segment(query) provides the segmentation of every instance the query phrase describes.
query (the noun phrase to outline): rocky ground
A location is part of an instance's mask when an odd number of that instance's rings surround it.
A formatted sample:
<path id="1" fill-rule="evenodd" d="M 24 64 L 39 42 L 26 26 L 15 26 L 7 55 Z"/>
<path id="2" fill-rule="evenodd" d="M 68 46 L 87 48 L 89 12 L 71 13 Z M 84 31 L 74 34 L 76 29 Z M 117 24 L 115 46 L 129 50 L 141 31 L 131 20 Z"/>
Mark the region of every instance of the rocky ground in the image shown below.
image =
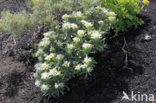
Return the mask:
<path id="1" fill-rule="evenodd" d="M 38 27 L 32 35 L 25 35 L 30 33 L 25 33 L 18 37 L 14 37 L 9 34 L 3 33 L 0 36 L 0 103 L 135 103 L 134 101 L 132 102 L 125 100 L 121 101 L 122 96 L 123 96 L 122 92 L 125 91 L 129 96 L 133 90 L 136 93 L 141 92 L 139 93 L 154 94 L 156 97 L 156 33 L 156 0 L 150 0 L 150 4 L 148 8 L 146 13 L 142 13 L 141 17 L 142 17 L 145 22 L 145 24 L 136 30 L 132 29 L 124 33 L 121 33 L 119 37 L 114 38 L 107 40 L 107 48 L 102 52 L 91 55 L 95 58 L 98 63 L 95 68 L 93 73 L 88 79 L 84 80 L 84 78 L 75 78 L 69 81 L 68 84 L 72 90 L 66 92 L 65 96 L 60 96 L 62 97 L 56 99 L 52 98 L 43 97 L 41 92 L 39 88 L 35 87 L 33 75 L 34 71 L 33 65 L 37 60 L 31 57 L 31 52 L 34 47 L 33 43 L 39 41 L 41 37 L 42 31 L 43 33 L 42 27 Z M 25 5 L 25 1 L 21 0 L 0 0 L 0 11 L 7 9 L 13 12 L 18 12 L 24 9 L 29 10 Z M 125 43 L 124 37 L 128 46 L 126 49 L 127 55 L 128 65 L 129 66 L 125 67 L 125 58 L 126 56 L 123 52 L 122 48 Z M 149 41 L 144 40 L 145 35 L 150 35 L 153 39 Z M 143 101 L 142 103 L 151 103 L 149 102 Z M 16 44 L 14 41 L 15 38 Z"/>

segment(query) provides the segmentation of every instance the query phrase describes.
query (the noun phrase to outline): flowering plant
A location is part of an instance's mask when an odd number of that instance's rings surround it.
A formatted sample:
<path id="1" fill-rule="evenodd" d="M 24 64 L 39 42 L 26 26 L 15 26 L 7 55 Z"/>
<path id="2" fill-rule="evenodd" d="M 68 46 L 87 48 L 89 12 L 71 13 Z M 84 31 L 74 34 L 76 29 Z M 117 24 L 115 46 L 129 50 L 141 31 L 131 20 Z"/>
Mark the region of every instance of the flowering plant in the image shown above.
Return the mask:
<path id="1" fill-rule="evenodd" d="M 139 0 L 102 0 L 102 6 L 106 7 L 108 9 L 113 11 L 117 14 L 117 18 L 118 20 L 117 22 L 114 26 L 114 30 L 116 34 L 121 31 L 125 31 L 129 28 L 133 26 L 136 28 L 137 28 L 139 24 L 140 25 L 144 23 L 143 20 L 137 17 L 143 9 L 145 6 L 149 4 L 149 0 L 141 0 L 143 1 Z"/>
<path id="2" fill-rule="evenodd" d="M 116 14 L 113 12 L 111 12 L 105 8 L 98 7 L 94 8 L 94 7 L 83 13 L 79 11 L 78 12 L 74 12 L 70 15 L 66 14 L 62 16 L 63 22 L 62 26 L 55 31 L 51 31 L 46 33 L 44 33 L 44 37 L 40 43 L 39 42 L 37 53 L 36 51 L 36 56 L 37 56 L 39 61 L 40 62 L 35 65 L 36 72 L 34 75 L 35 79 L 36 77 L 36 83 L 35 81 L 36 86 L 40 87 L 42 91 L 45 95 L 56 97 L 60 96 L 59 95 L 64 93 L 64 89 L 69 87 L 66 84 L 68 80 L 69 80 L 76 75 L 83 75 L 87 77 L 93 70 L 94 67 L 96 63 L 94 59 L 92 57 L 88 57 L 90 53 L 94 53 L 96 50 L 100 51 L 104 49 L 104 40 L 103 35 L 109 31 L 113 24 L 116 20 Z"/>

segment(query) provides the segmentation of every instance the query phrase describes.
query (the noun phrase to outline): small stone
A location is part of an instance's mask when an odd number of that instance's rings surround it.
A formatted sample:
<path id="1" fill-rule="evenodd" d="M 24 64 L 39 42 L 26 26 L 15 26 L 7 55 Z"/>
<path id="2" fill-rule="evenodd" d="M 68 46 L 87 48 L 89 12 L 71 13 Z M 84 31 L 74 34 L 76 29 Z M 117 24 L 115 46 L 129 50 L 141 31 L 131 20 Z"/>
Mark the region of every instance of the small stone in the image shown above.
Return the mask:
<path id="1" fill-rule="evenodd" d="M 154 39 L 149 35 L 145 35 L 144 40 L 146 41 L 150 41 Z"/>

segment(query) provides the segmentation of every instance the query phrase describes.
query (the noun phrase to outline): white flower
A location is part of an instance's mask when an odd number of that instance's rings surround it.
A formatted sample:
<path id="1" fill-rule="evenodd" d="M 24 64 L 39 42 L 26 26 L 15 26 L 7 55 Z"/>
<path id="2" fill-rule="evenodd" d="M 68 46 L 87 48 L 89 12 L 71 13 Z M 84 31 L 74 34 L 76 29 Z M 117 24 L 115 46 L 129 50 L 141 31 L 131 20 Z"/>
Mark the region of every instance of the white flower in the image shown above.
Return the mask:
<path id="1" fill-rule="evenodd" d="M 64 87 L 64 83 L 55 83 L 54 87 L 57 89 L 59 88 L 63 88 Z"/>
<path id="2" fill-rule="evenodd" d="M 39 43 L 39 47 L 40 47 L 44 46 L 42 47 L 47 46 L 51 43 L 50 42 L 49 38 L 45 38 L 47 37 L 43 38 L 41 42 Z"/>
<path id="3" fill-rule="evenodd" d="M 55 49 L 52 45 L 50 48 L 50 52 L 54 52 L 55 50 Z"/>
<path id="4" fill-rule="evenodd" d="M 101 39 L 101 34 L 97 31 L 92 31 L 91 34 L 91 39 Z"/>
<path id="5" fill-rule="evenodd" d="M 70 62 L 69 61 L 65 61 L 63 64 L 63 66 L 68 67 L 70 66 Z"/>
<path id="6" fill-rule="evenodd" d="M 40 76 L 36 73 L 33 74 L 34 78 L 38 78 Z"/>
<path id="7" fill-rule="evenodd" d="M 76 43 L 80 42 L 80 39 L 77 37 L 75 37 L 74 36 L 73 41 Z"/>
<path id="8" fill-rule="evenodd" d="M 50 55 L 46 56 L 45 60 L 48 60 L 49 61 L 55 58 L 55 53 L 51 53 Z"/>
<path id="9" fill-rule="evenodd" d="M 45 70 L 46 70 L 50 69 L 50 65 L 46 63 L 43 63 L 42 65 L 42 69 Z"/>
<path id="10" fill-rule="evenodd" d="M 84 43 L 82 46 L 85 50 L 89 50 L 92 49 L 93 45 L 88 43 Z"/>
<path id="11" fill-rule="evenodd" d="M 62 16 L 63 21 L 64 20 L 68 20 L 68 19 L 70 16 L 71 15 L 65 14 Z"/>
<path id="12" fill-rule="evenodd" d="M 63 27 L 63 30 L 66 30 L 71 28 L 71 24 L 69 22 L 65 22 L 67 23 L 64 23 L 62 27 Z"/>
<path id="13" fill-rule="evenodd" d="M 74 45 L 72 44 L 67 44 L 67 48 L 70 50 L 72 50 L 74 47 Z"/>
<path id="14" fill-rule="evenodd" d="M 49 55 L 45 53 L 44 53 L 43 57 L 44 56 L 45 57 Z"/>
<path id="15" fill-rule="evenodd" d="M 103 22 L 102 20 L 97 22 L 101 25 L 105 24 L 104 23 L 104 21 Z"/>
<path id="16" fill-rule="evenodd" d="M 77 24 L 72 23 L 71 26 L 72 29 L 77 29 L 78 28 Z"/>
<path id="17" fill-rule="evenodd" d="M 75 68 L 75 70 L 80 71 L 82 67 L 79 63 Z"/>
<path id="18" fill-rule="evenodd" d="M 42 83 L 38 80 L 36 80 L 35 83 L 35 85 L 39 87 L 41 84 Z"/>
<path id="19" fill-rule="evenodd" d="M 84 30 L 78 30 L 77 33 L 80 34 L 84 34 L 85 33 Z"/>
<path id="20" fill-rule="evenodd" d="M 87 56 L 84 58 L 84 63 L 88 65 L 91 63 L 92 63 L 92 59 Z"/>
<path id="21" fill-rule="evenodd" d="M 38 49 L 38 50 L 35 54 L 36 56 L 40 56 L 40 55 L 44 54 L 44 53 L 43 49 Z"/>
<path id="22" fill-rule="evenodd" d="M 46 37 L 50 37 L 53 33 L 54 34 L 56 33 L 54 31 L 51 31 L 47 32 L 43 34 L 45 38 Z"/>
<path id="23" fill-rule="evenodd" d="M 82 66 L 81 64 L 82 69 L 86 69 L 88 67 L 87 64 L 83 64 Z"/>
<path id="24" fill-rule="evenodd" d="M 38 63 L 36 64 L 35 65 L 35 69 L 40 71 L 41 69 L 42 71 L 42 63 Z"/>
<path id="25" fill-rule="evenodd" d="M 77 29 L 78 28 L 77 24 L 66 22 L 65 22 L 62 27 L 63 27 L 63 30 L 73 29 Z"/>
<path id="26" fill-rule="evenodd" d="M 107 15 L 108 15 L 109 11 L 105 8 L 102 8 L 103 13 Z"/>
<path id="27" fill-rule="evenodd" d="M 84 30 L 78 30 L 77 33 L 80 38 L 82 38 L 84 36 L 85 32 Z"/>
<path id="28" fill-rule="evenodd" d="M 55 68 L 51 69 L 49 72 L 49 76 L 60 76 L 61 74 L 62 73 Z"/>
<path id="29" fill-rule="evenodd" d="M 101 6 L 97 6 L 96 9 L 101 10 Z"/>
<path id="30" fill-rule="evenodd" d="M 113 12 L 109 12 L 108 15 L 109 16 L 115 17 L 117 15 Z"/>
<path id="31" fill-rule="evenodd" d="M 114 17 L 110 16 L 109 18 L 108 16 L 109 21 L 114 22 L 116 19 L 116 17 Z"/>
<path id="32" fill-rule="evenodd" d="M 84 20 L 81 20 L 81 23 L 87 28 L 89 28 L 93 26 L 93 24 Z"/>
<path id="33" fill-rule="evenodd" d="M 49 85 L 43 84 L 41 86 L 41 90 L 44 91 L 48 91 L 49 89 Z"/>
<path id="34" fill-rule="evenodd" d="M 78 17 L 79 18 L 83 16 L 82 12 L 80 11 L 76 12 L 73 13 L 74 17 Z"/>
<path id="35" fill-rule="evenodd" d="M 86 69 L 88 73 L 92 72 L 94 70 L 92 68 L 88 68 Z"/>
<path id="36" fill-rule="evenodd" d="M 49 76 L 48 72 L 43 72 L 41 75 L 41 79 L 47 80 L 48 78 L 49 80 Z"/>
<path id="37" fill-rule="evenodd" d="M 64 55 L 60 54 L 59 54 L 56 56 L 57 60 L 62 60 L 64 57 Z"/>

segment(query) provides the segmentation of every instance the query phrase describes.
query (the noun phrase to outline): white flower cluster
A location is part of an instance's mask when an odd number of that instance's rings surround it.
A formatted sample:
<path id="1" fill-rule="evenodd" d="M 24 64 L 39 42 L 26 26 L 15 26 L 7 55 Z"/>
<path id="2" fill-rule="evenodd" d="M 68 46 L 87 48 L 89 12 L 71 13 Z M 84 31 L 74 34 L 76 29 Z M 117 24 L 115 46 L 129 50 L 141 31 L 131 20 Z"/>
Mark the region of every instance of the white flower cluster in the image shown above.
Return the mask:
<path id="1" fill-rule="evenodd" d="M 93 61 L 90 57 L 86 56 L 84 59 L 84 63 L 88 65 L 90 65 L 92 62 Z"/>
<path id="2" fill-rule="evenodd" d="M 97 10 L 101 10 L 102 9 L 101 6 L 97 6 L 96 8 Z"/>
<path id="3" fill-rule="evenodd" d="M 50 69 L 49 71 L 42 72 L 41 75 L 40 79 L 38 79 L 35 77 L 39 76 L 35 73 L 34 76 L 36 79 L 35 84 L 36 86 L 40 87 L 43 92 L 46 91 L 47 91 L 51 88 L 49 88 L 50 85 L 46 83 L 42 82 L 43 81 L 47 81 L 51 79 L 52 78 L 56 78 L 54 77 L 58 78 L 57 77 L 63 78 L 61 77 L 62 75 L 61 71 L 59 71 L 55 68 L 52 68 L 54 69 Z M 56 85 L 58 85 L 58 88 L 63 88 L 64 86 L 64 84 L 62 83 L 55 83 L 54 87 L 56 88 Z M 40 67 L 41 64 L 37 64 L 35 65 L 37 69 L 39 67 L 40 69 L 41 65 Z"/>
<path id="4" fill-rule="evenodd" d="M 107 15 L 108 15 L 109 11 L 109 10 L 105 8 L 101 8 L 102 12 Z"/>
<path id="5" fill-rule="evenodd" d="M 41 79 L 46 80 L 47 80 L 51 77 L 49 77 L 49 73 L 47 72 L 43 72 L 41 75 Z"/>
<path id="6" fill-rule="evenodd" d="M 78 64 L 77 66 L 76 64 L 75 70 L 80 71 L 82 67 L 82 65 Z"/>
<path id="7" fill-rule="evenodd" d="M 82 20 L 81 22 L 86 28 L 90 28 L 94 25 L 92 23 L 84 20 Z"/>
<path id="8" fill-rule="evenodd" d="M 68 20 L 69 17 L 70 19 L 70 15 L 66 14 L 65 13 L 62 17 L 63 20 Z"/>
<path id="9" fill-rule="evenodd" d="M 34 54 L 37 56 L 44 55 L 44 53 L 43 49 L 39 48 L 41 49 L 37 49 L 39 50 Z"/>
<path id="10" fill-rule="evenodd" d="M 37 80 L 35 81 L 35 85 L 39 87 L 41 85 L 41 81 Z"/>
<path id="11" fill-rule="evenodd" d="M 102 10 L 103 13 L 108 16 L 109 21 L 114 22 L 116 19 L 116 14 L 114 12 L 110 11 L 107 9 L 103 7 L 99 6 L 95 8 L 98 10 Z M 103 22 L 99 21 L 99 24 L 103 24 Z"/>
<path id="12" fill-rule="evenodd" d="M 62 18 L 64 21 L 68 21 L 69 18 L 82 18 L 83 17 L 83 13 L 80 11 L 76 11 L 78 12 L 73 12 L 71 15 L 65 14 L 62 16 Z"/>
<path id="13" fill-rule="evenodd" d="M 101 20 L 97 22 L 100 24 L 101 25 L 105 24 L 104 23 L 104 21 Z"/>
<path id="14" fill-rule="evenodd" d="M 55 49 L 52 45 L 50 48 L 50 52 L 55 52 Z"/>
<path id="15" fill-rule="evenodd" d="M 94 31 L 96 30 L 89 32 L 89 34 L 91 37 L 91 39 L 96 40 L 98 40 L 102 38 L 102 34 L 99 33 L 99 31 Z"/>
<path id="16" fill-rule="evenodd" d="M 88 57 L 89 53 L 90 53 L 94 50 L 103 50 L 103 46 L 101 47 L 102 43 L 103 45 L 102 38 L 102 33 L 105 32 L 105 26 L 106 28 L 105 23 L 110 22 L 108 23 L 113 23 L 113 17 L 116 17 L 116 14 L 114 12 L 110 12 L 106 9 L 104 8 L 98 7 L 95 9 L 94 7 L 86 11 L 85 10 L 83 14 L 81 11 L 75 12 L 74 12 L 70 15 L 66 14 L 62 16 L 63 22 L 62 26 L 60 27 L 63 29 L 56 30 L 57 32 L 52 31 L 45 33 L 44 32 L 44 37 L 39 44 L 37 53 L 36 54 L 40 62 L 35 65 L 36 73 L 34 73 L 34 77 L 36 78 L 35 85 L 41 88 L 42 92 L 49 95 L 54 97 L 59 96 L 59 93 L 63 93 L 65 87 L 68 87 L 65 85 L 67 81 L 71 79 L 75 74 L 80 75 L 84 74 L 86 76 L 93 71 L 93 68 L 95 64 L 95 62 L 92 58 Z M 91 21 L 90 18 L 94 18 Z M 97 23 L 99 24 L 97 28 Z M 96 17 L 94 20 L 95 15 Z M 107 18 L 104 17 L 109 17 Z M 106 19 L 107 21 L 104 20 Z M 96 15 L 95 14 L 96 11 Z"/>
<path id="17" fill-rule="evenodd" d="M 64 83 L 55 83 L 54 87 L 57 89 L 62 88 L 64 87 Z"/>
<path id="18" fill-rule="evenodd" d="M 84 38 L 85 31 L 83 30 L 79 30 L 77 31 L 78 37 L 82 38 L 83 36 Z"/>
<path id="19" fill-rule="evenodd" d="M 56 39 L 57 35 L 56 36 L 54 31 L 50 31 L 48 32 L 47 32 L 43 34 L 44 36 L 44 37 L 41 42 L 40 42 L 38 46 L 41 47 L 48 47 L 46 46 L 50 45 L 51 41 L 50 42 L 50 38 Z"/>
<path id="20" fill-rule="evenodd" d="M 74 23 L 65 22 L 62 27 L 64 29 L 62 30 L 67 30 L 74 29 L 74 30 L 78 28 L 78 25 Z"/>
<path id="21" fill-rule="evenodd" d="M 45 63 L 42 64 L 42 69 L 45 70 L 49 70 L 50 69 L 50 65 L 45 62 Z"/>
<path id="22" fill-rule="evenodd" d="M 113 17 L 117 15 L 113 12 L 109 12 L 108 16 L 109 14 L 109 16 L 113 16 Z"/>
<path id="23" fill-rule="evenodd" d="M 56 57 L 56 59 L 60 61 L 63 60 L 64 56 L 63 54 L 58 54 Z"/>
<path id="24" fill-rule="evenodd" d="M 82 46 L 85 51 L 90 51 L 93 47 L 93 45 L 88 43 L 84 43 Z"/>
<path id="25" fill-rule="evenodd" d="M 67 44 L 67 49 L 72 50 L 74 49 L 74 45 L 72 44 Z"/>
<path id="26" fill-rule="evenodd" d="M 66 60 L 63 64 L 64 67 L 70 67 L 71 62 L 67 61 Z"/>
<path id="27" fill-rule="evenodd" d="M 41 90 L 44 91 L 48 91 L 49 89 L 49 85 L 43 84 L 41 86 Z"/>
<path id="28" fill-rule="evenodd" d="M 59 71 L 55 68 L 51 69 L 49 72 L 49 76 L 53 76 L 53 77 L 57 76 L 61 76 L 61 72 Z"/>
<path id="29" fill-rule="evenodd" d="M 45 38 L 46 37 L 49 37 L 55 34 L 55 32 L 54 31 L 50 31 L 48 32 L 47 32 L 43 34 Z"/>
<path id="30" fill-rule="evenodd" d="M 86 61 L 88 62 L 84 62 L 84 64 L 79 64 L 75 66 L 76 73 L 83 72 L 83 71 L 87 73 L 93 72 L 91 71 L 93 70 L 92 67 L 89 65 L 91 64 L 87 64 L 93 62 L 91 61 Z"/>
<path id="31" fill-rule="evenodd" d="M 55 53 L 51 53 L 51 54 L 45 57 L 45 60 L 50 61 L 50 60 L 54 60 L 56 55 Z"/>
<path id="32" fill-rule="evenodd" d="M 116 19 L 116 14 L 113 12 L 109 12 L 108 15 L 109 16 L 108 19 L 112 22 L 114 22 Z"/>
<path id="33" fill-rule="evenodd" d="M 38 63 L 35 65 L 35 69 L 39 71 L 42 70 L 42 63 Z"/>
<path id="34" fill-rule="evenodd" d="M 49 38 L 46 38 L 42 39 L 42 40 L 39 44 L 38 46 L 41 47 L 45 47 L 49 45 L 50 43 L 50 39 Z"/>
<path id="35" fill-rule="evenodd" d="M 74 36 L 73 41 L 76 43 L 80 42 L 80 38 L 76 37 L 75 38 Z"/>
<path id="36" fill-rule="evenodd" d="M 81 18 L 83 15 L 81 11 L 77 11 L 79 12 L 73 12 L 72 16 L 73 14 L 73 17 L 77 18 Z"/>
<path id="37" fill-rule="evenodd" d="M 50 69 L 50 65 L 46 63 L 38 63 L 35 65 L 35 69 L 39 71 L 44 70 L 49 70 Z"/>

